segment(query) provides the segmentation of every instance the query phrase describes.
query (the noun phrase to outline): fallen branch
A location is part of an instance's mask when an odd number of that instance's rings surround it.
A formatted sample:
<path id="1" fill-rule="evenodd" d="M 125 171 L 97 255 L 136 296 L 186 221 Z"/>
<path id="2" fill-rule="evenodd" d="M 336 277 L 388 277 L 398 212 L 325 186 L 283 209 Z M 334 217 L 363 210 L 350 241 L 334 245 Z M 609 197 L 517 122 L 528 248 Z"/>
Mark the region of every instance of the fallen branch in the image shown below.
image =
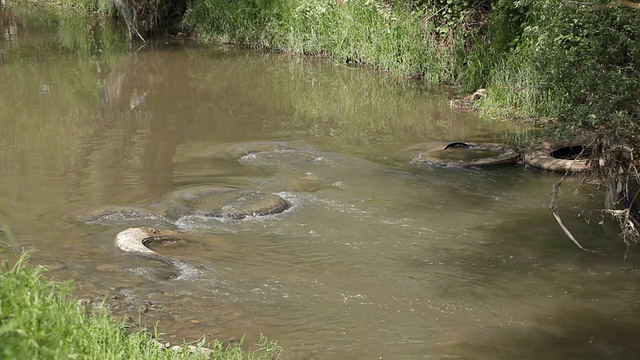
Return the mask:
<path id="1" fill-rule="evenodd" d="M 549 209 L 561 228 L 570 240 L 580 249 L 584 251 L 598 254 L 605 255 L 603 253 L 583 247 L 577 240 L 563 223 L 560 217 L 557 213 L 557 200 L 560 196 L 560 187 L 561 183 L 564 179 L 564 177 L 552 186 L 551 199 L 549 206 Z"/>

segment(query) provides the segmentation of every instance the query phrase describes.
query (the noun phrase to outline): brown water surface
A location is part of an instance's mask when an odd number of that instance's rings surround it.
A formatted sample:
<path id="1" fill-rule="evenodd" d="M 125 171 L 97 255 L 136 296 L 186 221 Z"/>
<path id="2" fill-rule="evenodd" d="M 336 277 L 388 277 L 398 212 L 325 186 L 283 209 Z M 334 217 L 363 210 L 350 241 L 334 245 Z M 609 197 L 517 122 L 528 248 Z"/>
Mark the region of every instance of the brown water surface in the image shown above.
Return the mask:
<path id="1" fill-rule="evenodd" d="M 637 251 L 632 249 L 627 261 L 614 224 L 599 225 L 599 213 L 580 213 L 573 207 L 586 199 L 585 209 L 598 209 L 601 199 L 589 202 L 589 188 L 573 194 L 578 179 L 567 179 L 560 214 L 583 245 L 607 253 L 608 257 L 581 252 L 565 237 L 547 210 L 550 187 L 560 176 L 520 166 L 485 170 L 426 167 L 420 170 L 405 168 L 395 155 L 417 143 L 463 141 L 508 141 L 504 124 L 483 122 L 473 114 L 453 112 L 442 97 L 431 95 L 414 83 L 395 80 L 382 74 L 280 55 L 263 54 L 227 47 L 203 48 L 181 43 L 150 43 L 133 53 L 98 28 L 20 17 L 2 7 L 0 49 L 0 221 L 16 238 L 0 234 L 2 257 L 19 253 L 23 248 L 35 248 L 34 262 L 57 266 L 51 276 L 75 279 L 79 296 L 96 299 L 109 294 L 118 313 L 129 314 L 150 325 L 159 320 L 159 330 L 174 340 L 194 340 L 204 334 L 255 342 L 262 333 L 285 347 L 284 359 L 635 359 L 640 352 L 637 335 L 640 325 Z M 228 186 L 280 195 L 293 206 L 281 214 L 235 220 L 186 215 L 166 220 L 113 218 L 96 223 L 76 222 L 68 214 L 100 206 L 144 206 L 165 201 L 171 192 L 193 185 Z M 182 231 L 181 241 L 154 246 L 157 251 L 181 260 L 184 265 L 177 270 L 159 262 L 119 253 L 112 243 L 117 233 L 132 225 L 161 225 Z M 95 29 L 86 35 L 79 29 Z"/>

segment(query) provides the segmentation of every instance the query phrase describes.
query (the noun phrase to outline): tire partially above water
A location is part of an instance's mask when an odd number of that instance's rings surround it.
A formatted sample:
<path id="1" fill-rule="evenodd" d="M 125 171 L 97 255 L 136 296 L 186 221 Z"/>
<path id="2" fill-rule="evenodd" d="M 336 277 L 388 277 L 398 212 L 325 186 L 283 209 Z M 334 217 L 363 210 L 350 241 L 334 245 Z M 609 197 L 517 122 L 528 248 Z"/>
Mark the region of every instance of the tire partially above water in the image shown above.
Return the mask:
<path id="1" fill-rule="evenodd" d="M 121 232 L 116 236 L 115 243 L 116 247 L 122 251 L 164 262 L 171 265 L 175 265 L 175 261 L 154 251 L 147 247 L 147 243 L 154 241 L 161 241 L 169 239 L 174 239 L 178 234 L 177 232 L 166 229 L 159 229 L 148 227 L 140 227 L 138 228 L 130 228 Z"/>
<path id="2" fill-rule="evenodd" d="M 161 254 L 149 248 L 147 245 L 152 242 L 175 241 L 180 235 L 178 232 L 168 229 L 148 227 L 135 227 L 124 230 L 118 233 L 115 239 L 115 246 L 121 251 L 135 255 L 159 261 L 172 266 L 178 270 L 179 274 L 178 278 L 183 277 L 187 277 L 198 272 L 197 268 L 194 267 L 188 263 Z"/>
<path id="3" fill-rule="evenodd" d="M 443 146 L 436 146 L 428 149 L 422 152 L 416 157 L 412 159 L 409 163 L 414 166 L 429 165 L 445 167 L 460 167 L 464 168 L 477 167 L 486 167 L 510 165 L 516 164 L 521 156 L 515 150 L 505 145 L 494 143 L 478 143 L 454 142 Z"/>
<path id="4" fill-rule="evenodd" d="M 579 158 L 579 156 L 586 156 L 589 152 L 589 148 L 582 144 L 572 144 L 564 143 L 560 144 L 547 141 L 539 145 L 528 148 L 524 154 L 524 164 L 550 171 L 575 173 L 586 172 L 591 168 L 588 159 Z"/>
<path id="5" fill-rule="evenodd" d="M 190 210 L 190 215 L 195 215 L 211 217 L 228 218 L 238 220 L 250 216 L 262 216 L 280 213 L 288 209 L 290 205 L 287 201 L 275 194 L 267 194 L 256 191 L 237 189 L 226 187 L 194 186 L 194 187 L 182 189 L 171 194 L 169 198 L 183 202 Z"/>

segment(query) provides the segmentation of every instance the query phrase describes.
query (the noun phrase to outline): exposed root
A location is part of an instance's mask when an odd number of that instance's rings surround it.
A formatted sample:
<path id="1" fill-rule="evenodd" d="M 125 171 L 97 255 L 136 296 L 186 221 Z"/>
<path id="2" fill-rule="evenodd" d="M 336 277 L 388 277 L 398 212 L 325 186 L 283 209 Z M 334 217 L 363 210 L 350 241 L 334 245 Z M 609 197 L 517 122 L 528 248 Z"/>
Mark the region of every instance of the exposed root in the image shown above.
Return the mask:
<path id="1" fill-rule="evenodd" d="M 142 32 L 152 29 L 158 21 L 160 15 L 159 0 L 111 0 L 113 5 L 125 22 L 128 31 L 129 37 L 132 40 L 137 37 L 142 41 L 146 42 L 140 31 L 142 28 Z"/>
<path id="2" fill-rule="evenodd" d="M 638 170 L 638 162 L 635 156 L 635 147 L 615 144 L 613 140 L 601 140 L 596 148 L 600 150 L 597 155 L 600 159 L 596 171 L 597 178 L 607 187 L 607 202 L 603 212 L 610 215 L 619 223 L 621 231 L 620 235 L 627 246 L 640 243 L 640 213 L 637 208 L 636 203 L 640 188 L 640 178 Z"/>
<path id="3" fill-rule="evenodd" d="M 637 220 L 631 214 L 631 209 L 628 208 L 623 210 L 605 210 L 605 212 L 611 215 L 619 223 L 621 230 L 621 236 L 628 250 L 625 253 L 625 260 L 627 257 L 631 244 L 640 242 L 640 234 L 638 230 L 640 226 Z"/>
<path id="4" fill-rule="evenodd" d="M 640 193 L 640 162 L 636 153 L 640 147 L 640 142 L 633 138 L 604 127 L 587 137 L 593 139 L 584 147 L 590 149 L 588 171 L 583 179 L 583 184 L 597 184 L 598 189 L 605 188 L 605 202 L 600 214 L 610 216 L 620 225 L 620 235 L 627 248 L 626 257 L 631 245 L 640 243 L 640 210 L 637 205 L 638 197 Z M 560 195 L 560 186 L 565 177 L 553 185 L 549 209 L 560 226 L 568 237 L 582 250 L 593 252 L 593 251 L 583 248 L 562 222 L 557 212 L 557 200 Z"/>

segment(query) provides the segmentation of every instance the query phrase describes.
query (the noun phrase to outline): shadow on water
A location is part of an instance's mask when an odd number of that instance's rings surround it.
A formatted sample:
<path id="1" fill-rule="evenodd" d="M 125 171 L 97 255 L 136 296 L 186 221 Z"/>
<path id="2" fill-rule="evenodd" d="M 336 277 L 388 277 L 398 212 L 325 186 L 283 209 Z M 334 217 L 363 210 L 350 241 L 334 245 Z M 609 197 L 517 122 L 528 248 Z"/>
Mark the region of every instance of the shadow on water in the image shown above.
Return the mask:
<path id="1" fill-rule="evenodd" d="M 533 317 L 527 324 L 484 328 L 477 332 L 460 334 L 464 339 L 441 345 L 449 356 L 453 358 L 476 359 L 555 359 L 559 360 L 610 359 L 637 359 L 640 348 L 637 340 L 638 324 L 637 305 L 622 312 L 602 312 L 593 307 L 578 305 L 551 308 Z"/>

